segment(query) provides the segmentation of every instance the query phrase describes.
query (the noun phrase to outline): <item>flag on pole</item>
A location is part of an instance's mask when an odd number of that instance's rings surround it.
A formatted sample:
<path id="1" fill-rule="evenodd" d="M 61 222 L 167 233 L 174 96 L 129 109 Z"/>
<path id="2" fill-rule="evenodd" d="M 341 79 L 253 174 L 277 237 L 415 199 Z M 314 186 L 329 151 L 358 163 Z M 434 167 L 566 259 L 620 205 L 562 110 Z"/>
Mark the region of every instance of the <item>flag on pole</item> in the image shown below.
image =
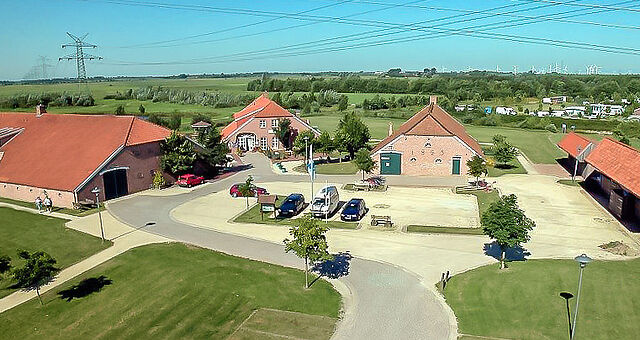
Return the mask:
<path id="1" fill-rule="evenodd" d="M 313 144 L 311 144 L 309 148 L 309 157 L 307 167 L 308 172 L 312 181 L 315 179 L 315 166 L 313 158 Z"/>

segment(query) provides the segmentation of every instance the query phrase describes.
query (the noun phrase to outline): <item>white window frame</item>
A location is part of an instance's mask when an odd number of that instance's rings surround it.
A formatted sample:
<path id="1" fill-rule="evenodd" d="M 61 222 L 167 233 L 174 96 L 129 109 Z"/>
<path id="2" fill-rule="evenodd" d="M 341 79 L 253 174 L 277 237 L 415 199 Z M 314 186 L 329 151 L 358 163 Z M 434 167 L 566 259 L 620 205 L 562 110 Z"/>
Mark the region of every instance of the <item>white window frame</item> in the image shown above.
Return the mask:
<path id="1" fill-rule="evenodd" d="M 273 138 L 272 136 L 271 145 L 272 149 L 279 149 L 279 141 L 277 137 L 275 135 Z"/>
<path id="2" fill-rule="evenodd" d="M 260 120 L 259 123 L 259 127 L 263 129 L 266 128 L 266 120 Z"/>
<path id="3" fill-rule="evenodd" d="M 261 149 L 266 150 L 268 145 L 268 141 L 267 137 L 261 137 L 260 140 L 260 145 Z"/>
<path id="4" fill-rule="evenodd" d="M 277 128 L 279 124 L 278 119 L 272 119 L 271 122 L 271 127 L 273 128 Z"/>

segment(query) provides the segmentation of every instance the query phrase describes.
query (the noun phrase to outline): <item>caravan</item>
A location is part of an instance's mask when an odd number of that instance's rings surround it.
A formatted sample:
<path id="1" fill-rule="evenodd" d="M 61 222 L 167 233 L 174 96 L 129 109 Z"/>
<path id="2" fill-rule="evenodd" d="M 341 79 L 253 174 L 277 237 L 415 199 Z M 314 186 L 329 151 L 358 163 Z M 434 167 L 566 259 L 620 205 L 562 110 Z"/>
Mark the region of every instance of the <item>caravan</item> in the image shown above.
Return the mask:
<path id="1" fill-rule="evenodd" d="M 317 193 L 313 200 L 311 207 L 311 212 L 314 217 L 323 217 L 325 218 L 331 216 L 334 212 L 338 210 L 339 206 L 339 196 L 337 188 L 334 186 L 326 186 Z"/>

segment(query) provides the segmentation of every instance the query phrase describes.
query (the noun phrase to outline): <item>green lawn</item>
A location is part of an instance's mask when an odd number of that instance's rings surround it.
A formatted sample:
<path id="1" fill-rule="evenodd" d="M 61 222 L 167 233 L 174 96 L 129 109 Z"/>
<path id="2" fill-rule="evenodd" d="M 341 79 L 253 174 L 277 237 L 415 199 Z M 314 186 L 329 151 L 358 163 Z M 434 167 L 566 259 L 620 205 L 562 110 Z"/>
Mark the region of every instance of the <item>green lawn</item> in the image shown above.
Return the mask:
<path id="1" fill-rule="evenodd" d="M 349 162 L 328 163 L 316 164 L 316 174 L 336 175 L 340 175 L 355 174 L 359 171 L 356 166 L 353 162 L 349 161 Z M 304 164 L 293 169 L 299 172 L 306 172 L 306 168 Z"/>
<path id="2" fill-rule="evenodd" d="M 497 265 L 485 266 L 453 277 L 446 287 L 445 294 L 447 301 L 454 311 L 459 323 L 459 332 L 463 334 L 508 339 L 568 339 L 568 327 L 565 300 L 558 295 L 562 292 L 576 294 L 579 271 L 578 264 L 572 260 L 530 260 L 525 262 L 511 262 L 507 270 L 500 270 Z M 637 310 L 640 303 L 640 289 L 636 283 L 640 273 L 640 259 L 626 261 L 594 261 L 585 268 L 576 333 L 577 339 L 637 339 L 640 329 L 640 325 L 637 321 Z M 573 313 L 574 297 L 570 304 Z"/>
<path id="3" fill-rule="evenodd" d="M 319 280 L 309 289 L 304 289 L 304 273 L 297 270 L 231 256 L 178 243 L 145 246 L 133 249 L 95 268 L 66 284 L 43 295 L 44 307 L 35 298 L 2 314 L 2 332 L 16 339 L 180 339 L 226 339 L 256 309 L 267 308 L 337 318 L 341 303 L 340 296 L 327 281 Z M 89 288 L 103 288 L 76 292 L 82 296 L 69 301 L 57 295 L 84 280 L 102 276 L 108 285 L 95 284 Z M 300 322 L 297 327 L 308 326 Z"/>
<path id="4" fill-rule="evenodd" d="M 78 209 L 74 209 L 58 207 L 54 206 L 52 210 L 55 212 L 81 217 L 90 215 L 99 211 L 97 208 Z M 31 202 L 20 201 L 2 197 L 0 197 L 0 202 L 17 205 L 19 206 L 31 208 L 35 209 L 35 204 Z M 104 211 L 105 209 L 101 203 L 100 211 Z"/>
<path id="5" fill-rule="evenodd" d="M 482 214 L 491 204 L 499 199 L 499 194 L 496 190 L 490 191 L 492 192 L 487 192 L 483 190 L 473 190 L 471 191 L 466 191 L 464 192 L 458 191 L 457 194 L 467 194 L 476 196 L 478 204 L 480 217 Z"/>
<path id="6" fill-rule="evenodd" d="M 573 180 L 569 180 L 564 179 L 556 181 L 560 184 L 571 186 L 580 187 L 582 182 L 583 181 Z"/>
<path id="7" fill-rule="evenodd" d="M 110 246 L 110 242 L 101 243 L 101 239 L 64 227 L 66 220 L 3 207 L 0 208 L 0 254 L 11 256 L 14 266 L 21 266 L 22 262 L 17 260 L 17 249 L 23 249 L 31 251 L 37 251 L 42 250 L 48 253 L 57 260 L 58 268 L 65 268 Z M 0 281 L 0 297 L 5 296 L 13 292 L 15 288 L 9 288 L 15 283 L 7 276 Z"/>
<path id="8" fill-rule="evenodd" d="M 512 161 L 508 164 L 512 167 L 508 168 L 504 168 L 493 166 L 488 166 L 488 177 L 498 177 L 507 174 L 525 174 L 527 173 L 517 158 Z M 491 157 L 494 155 L 489 147 L 483 149 L 485 156 Z"/>
<path id="9" fill-rule="evenodd" d="M 291 226 L 295 225 L 296 219 L 286 218 L 269 218 L 267 214 L 261 216 L 260 207 L 257 203 L 248 210 L 234 219 L 234 222 L 241 223 L 266 224 Z M 355 229 L 358 227 L 358 223 L 338 221 L 330 221 L 326 222 L 323 220 L 318 220 L 318 224 L 324 224 L 330 228 L 343 229 Z M 276 204 L 277 209 L 287 196 L 278 195 L 278 200 Z"/>

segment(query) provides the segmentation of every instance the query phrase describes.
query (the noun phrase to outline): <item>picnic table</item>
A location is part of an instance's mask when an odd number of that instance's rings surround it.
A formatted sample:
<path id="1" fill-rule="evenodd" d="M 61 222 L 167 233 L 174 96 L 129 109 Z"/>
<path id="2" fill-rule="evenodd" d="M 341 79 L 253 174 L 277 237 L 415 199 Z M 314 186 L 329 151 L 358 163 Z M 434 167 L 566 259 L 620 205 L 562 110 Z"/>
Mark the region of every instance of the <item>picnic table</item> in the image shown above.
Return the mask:
<path id="1" fill-rule="evenodd" d="M 391 216 L 379 215 L 372 215 L 371 218 L 371 226 L 377 226 L 382 224 L 386 227 L 390 227 L 394 225 L 393 224 L 391 220 Z"/>

